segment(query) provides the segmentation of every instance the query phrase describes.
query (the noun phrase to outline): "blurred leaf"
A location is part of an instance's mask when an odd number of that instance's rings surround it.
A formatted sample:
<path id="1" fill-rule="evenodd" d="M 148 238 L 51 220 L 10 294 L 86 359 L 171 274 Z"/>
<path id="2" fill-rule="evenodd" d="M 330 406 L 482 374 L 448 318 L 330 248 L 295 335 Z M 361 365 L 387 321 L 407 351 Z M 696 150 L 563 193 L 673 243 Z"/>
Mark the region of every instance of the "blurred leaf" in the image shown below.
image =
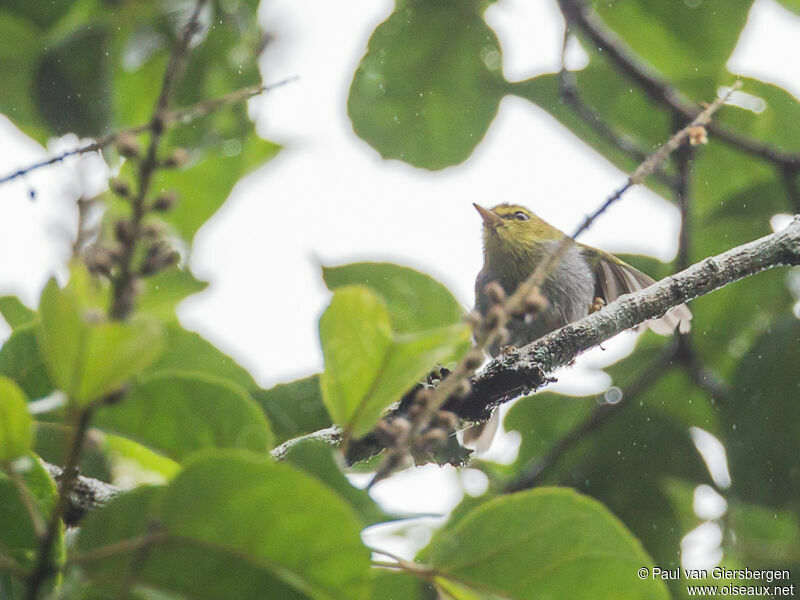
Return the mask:
<path id="1" fill-rule="evenodd" d="M 320 335 L 325 361 L 325 371 L 320 379 L 323 399 L 330 415 L 349 434 L 359 438 L 368 433 L 379 419 L 383 410 L 396 401 L 439 362 L 457 359 L 470 345 L 470 329 L 465 325 L 457 325 L 411 334 L 393 335 L 389 313 L 382 300 L 365 286 L 355 285 L 337 289 L 330 304 L 320 319 Z"/>
<path id="2" fill-rule="evenodd" d="M 181 269 L 177 267 L 172 267 L 144 280 L 145 290 L 137 297 L 137 313 L 154 317 L 165 321 L 169 321 L 175 318 L 175 310 L 178 303 L 188 296 L 201 292 L 208 287 L 208 283 L 197 279 L 188 269 Z"/>
<path id="3" fill-rule="evenodd" d="M 132 462 L 144 472 L 157 474 L 166 481 L 171 480 L 180 470 L 180 464 L 152 450 L 146 446 L 120 436 L 109 434 L 105 434 L 103 441 L 103 450 L 107 452 L 114 471 L 118 473 L 121 466 L 124 470 Z"/>
<path id="4" fill-rule="evenodd" d="M 170 371 L 155 374 L 141 379 L 134 384 L 130 392 L 120 403 L 99 409 L 92 424 L 97 427 L 125 436 L 156 450 L 179 462 L 192 453 L 204 448 L 242 448 L 265 453 L 273 446 L 273 437 L 263 412 L 244 389 L 231 382 L 208 375 Z"/>
<path id="5" fill-rule="evenodd" d="M 354 263 L 336 267 L 323 267 L 323 278 L 327 287 L 332 291 L 348 285 L 363 284 L 379 295 L 385 303 L 390 315 L 393 330 L 398 333 L 409 333 L 461 323 L 463 319 L 464 310 L 452 295 L 447 288 L 429 276 L 409 268 L 389 263 Z"/>
<path id="6" fill-rule="evenodd" d="M 800 15 L 800 0 L 779 0 L 777 1 L 787 9 Z"/>
<path id="7" fill-rule="evenodd" d="M 26 568 L 33 568 L 36 555 L 36 551 L 40 545 L 28 512 L 21 499 L 18 487 L 7 474 L 0 469 L 0 536 L 0 546 Z M 30 454 L 15 461 L 14 467 L 22 477 L 35 505 L 43 516 L 49 515 L 55 506 L 57 495 L 56 486 L 35 455 Z M 63 527 L 59 524 L 54 546 L 54 558 L 59 561 L 64 555 Z"/>
<path id="8" fill-rule="evenodd" d="M 730 552 L 751 568 L 776 568 L 780 565 L 793 564 L 796 569 L 800 564 L 800 519 L 794 511 L 778 511 L 774 509 L 733 499 L 729 504 L 724 523 L 734 534 L 728 538 Z M 774 567 L 766 567 L 770 563 Z"/>
<path id="9" fill-rule="evenodd" d="M 27 400 L 24 393 L 14 381 L 0 375 L 0 463 L 14 459 L 30 450 L 32 443 L 32 420 L 27 408 Z"/>
<path id="10" fill-rule="evenodd" d="M 721 415 L 724 425 L 724 443 L 727 451 L 733 491 L 747 501 L 779 508 L 795 501 L 800 493 L 800 470 L 795 459 L 800 453 L 800 444 L 792 424 L 800 423 L 800 405 L 797 401 L 798 389 L 797 366 L 800 362 L 800 322 L 791 315 L 769 327 L 740 362 L 733 379 L 731 396 Z"/>
<path id="11" fill-rule="evenodd" d="M 312 475 L 330 488 L 353 507 L 365 525 L 369 525 L 394 520 L 398 518 L 383 511 L 370 496 L 366 490 L 356 488 L 349 482 L 340 466 L 335 459 L 334 450 L 330 445 L 317 440 L 309 439 L 300 441 L 290 447 L 284 458 L 289 463 Z"/>
<path id="12" fill-rule="evenodd" d="M 95 23 L 78 28 L 70 35 L 52 45 L 43 47 L 44 52 L 36 74 L 33 91 L 39 112 L 52 132 L 57 135 L 73 132 L 82 137 L 96 137 L 107 132 L 110 123 L 112 91 L 110 85 L 109 34 L 101 24 Z"/>
<path id="13" fill-rule="evenodd" d="M 257 385 L 250 374 L 230 357 L 199 335 L 183 328 L 177 323 L 170 323 L 165 328 L 165 350 L 161 355 L 144 373 L 151 374 L 171 370 L 201 373 L 228 380 L 250 391 L 256 389 Z"/>
<path id="14" fill-rule="evenodd" d="M 561 598 L 669 598 L 663 582 L 635 578 L 636 569 L 653 564 L 633 535 L 599 502 L 564 488 L 540 488 L 491 500 L 477 508 L 451 528 L 435 534 L 423 555 L 441 577 L 454 580 L 463 586 L 521 600 L 546 597 Z"/>
<path id="15" fill-rule="evenodd" d="M 28 2 L 15 2 L 21 6 L 11 8 L 6 2 L 0 10 L 0 75 L 4 84 L 0 87 L 0 112 L 6 115 L 25 133 L 41 143 L 45 142 L 49 135 L 37 112 L 33 99 L 33 81 L 41 51 L 39 44 L 40 33 L 37 27 L 23 11 L 25 5 L 33 5 Z"/>
<path id="16" fill-rule="evenodd" d="M 235 184 L 242 178 L 274 157 L 280 149 L 278 145 L 260 138 L 253 132 L 242 139 L 232 138 L 229 142 L 224 140 L 212 149 L 208 149 L 205 156 L 199 157 L 188 168 L 161 172 L 156 177 L 156 190 L 176 190 L 180 198 L 174 209 L 164 215 L 164 219 L 174 227 L 178 234 L 189 242 L 199 228 L 217 211 L 230 194 Z"/>
<path id="17" fill-rule="evenodd" d="M 73 290 L 69 288 L 61 290 L 54 280 L 50 280 L 42 293 L 40 304 L 41 324 L 39 331 L 39 342 L 52 379 L 68 396 L 70 400 L 80 405 L 86 405 L 94 401 L 149 365 L 162 352 L 162 330 L 155 321 L 136 321 L 124 324 L 118 323 L 89 323 L 81 315 L 79 306 Z"/>
<path id="18" fill-rule="evenodd" d="M 428 585 L 421 581 L 418 577 L 406 573 L 386 570 L 378 570 L 373 578 L 372 587 L 372 600 L 437 600 L 436 592 Z"/>
<path id="19" fill-rule="evenodd" d="M 745 24 L 753 0 L 704 0 L 700 2 L 654 2 L 646 0 L 593 0 L 592 6 L 607 25 L 611 28 L 644 60 L 654 66 L 665 76 L 674 80 L 688 79 L 709 76 L 715 77 L 724 71 L 725 65 L 737 42 L 741 31 Z"/>
<path id="20" fill-rule="evenodd" d="M 484 3 L 476 0 L 428 2 L 413 0 L 400 3 L 393 14 L 373 32 L 366 54 L 361 60 L 350 89 L 348 111 L 356 133 L 375 148 L 385 158 L 399 159 L 415 166 L 436 170 L 463 162 L 472 152 L 487 130 L 496 113 L 503 92 L 501 84 L 502 53 L 497 39 L 481 16 Z"/>
<path id="21" fill-rule="evenodd" d="M 268 416 L 278 443 L 331 426 L 332 422 L 323 402 L 320 386 L 320 375 L 316 374 L 290 383 L 277 385 L 267 390 L 260 389 L 253 392 L 253 397 L 261 406 Z"/>
<path id="22" fill-rule="evenodd" d="M 12 329 L 25 325 L 35 320 L 36 316 L 36 312 L 26 307 L 16 296 L 2 296 L 0 299 L 0 314 Z"/>
<path id="23" fill-rule="evenodd" d="M 33 323 L 19 327 L 13 331 L 10 337 L 0 348 L 0 375 L 4 375 L 13 380 L 20 386 L 28 397 L 32 399 L 38 399 L 46 396 L 52 392 L 54 387 L 40 352 L 39 344 L 36 333 L 38 325 Z"/>
<path id="24" fill-rule="evenodd" d="M 331 491 L 311 477 L 268 458 L 241 452 L 230 452 L 200 457 L 187 466 L 167 488 L 142 488 L 113 499 L 111 503 L 86 517 L 77 546 L 81 552 L 99 549 L 123 540 L 136 538 L 147 532 L 150 523 L 161 522 L 168 539 L 153 547 L 142 564 L 138 565 L 138 580 L 156 588 L 182 593 L 194 598 L 232 597 L 258 600 L 316 598 L 359 600 L 368 597 L 369 553 L 359 539 L 360 526 L 351 509 Z M 92 578 L 118 586 L 135 564 L 130 554 L 86 562 L 86 569 Z"/>
<path id="25" fill-rule="evenodd" d="M 564 396 L 548 392 L 543 392 L 516 402 L 508 411 L 502 424 L 506 431 L 519 431 L 523 438 L 513 467 L 517 472 L 534 459 L 543 457 L 560 439 L 589 417 L 598 404 L 594 397 L 577 398 Z"/>
<path id="26" fill-rule="evenodd" d="M 4 0 L 3 5 L 3 9 L 20 17 L 26 18 L 33 24 L 39 28 L 46 29 L 54 25 L 60 18 L 64 16 L 76 2 L 76 0 L 65 0 L 55 3 L 32 3 L 25 0 Z"/>

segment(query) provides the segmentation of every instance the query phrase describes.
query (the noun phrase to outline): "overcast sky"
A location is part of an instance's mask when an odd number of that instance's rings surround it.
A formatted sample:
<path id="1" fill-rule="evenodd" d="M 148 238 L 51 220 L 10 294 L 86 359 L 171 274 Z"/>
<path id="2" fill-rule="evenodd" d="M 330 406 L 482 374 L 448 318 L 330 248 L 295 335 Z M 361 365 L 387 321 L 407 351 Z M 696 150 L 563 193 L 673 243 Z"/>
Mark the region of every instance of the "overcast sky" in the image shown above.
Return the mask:
<path id="1" fill-rule="evenodd" d="M 569 230 L 624 181 L 625 175 L 604 161 L 544 112 L 517 97 L 504 99 L 484 141 L 463 165 L 432 174 L 395 161 L 385 161 L 353 133 L 345 109 L 348 86 L 372 30 L 392 12 L 389 0 L 351 0 L 347 2 L 264 0 L 261 12 L 262 21 L 276 36 L 262 63 L 266 82 L 297 74 L 301 79 L 251 103 L 262 135 L 286 145 L 279 157 L 239 184 L 223 209 L 198 233 L 190 265 L 197 276 L 211 282 L 210 289 L 180 306 L 183 324 L 202 333 L 249 368 L 263 386 L 285 381 L 322 369 L 316 322 L 330 297 L 321 284 L 319 265 L 362 260 L 388 260 L 421 269 L 445 283 L 466 307 L 473 305 L 473 281 L 481 266 L 480 219 L 470 204 L 522 203 L 559 228 Z M 0 293 L 16 293 L 34 307 L 45 280 L 68 258 L 76 191 L 101 189 L 96 162 L 70 161 L 4 186 L 0 195 Z M 552 1 L 502 0 L 488 9 L 486 18 L 501 39 L 506 77 L 513 80 L 558 70 L 563 22 Z M 777 84 L 800 97 L 800 19 L 771 0 L 757 0 L 728 69 Z M 634 189 L 584 236 L 583 241 L 611 251 L 645 253 L 667 261 L 675 255 L 679 222 L 676 209 L 645 189 Z M 453 473 L 430 469 L 393 478 L 375 491 L 387 504 L 402 503 L 402 510 L 445 512 L 462 497 Z M 627 334 L 560 375 L 562 391 L 601 392 L 609 381 L 597 368 L 631 350 L 634 334 Z M 47 151 L 20 134 L 6 118 L 0 116 L 0 175 L 48 155 Z M 400 492 L 411 489 L 408 476 L 428 489 L 420 505 L 408 505 L 421 495 Z M 74 147 L 76 138 L 55 141 L 50 149 Z M 572 52 L 572 65 L 580 67 L 580 52 Z M 9 332 L 0 318 L 0 342 Z"/>

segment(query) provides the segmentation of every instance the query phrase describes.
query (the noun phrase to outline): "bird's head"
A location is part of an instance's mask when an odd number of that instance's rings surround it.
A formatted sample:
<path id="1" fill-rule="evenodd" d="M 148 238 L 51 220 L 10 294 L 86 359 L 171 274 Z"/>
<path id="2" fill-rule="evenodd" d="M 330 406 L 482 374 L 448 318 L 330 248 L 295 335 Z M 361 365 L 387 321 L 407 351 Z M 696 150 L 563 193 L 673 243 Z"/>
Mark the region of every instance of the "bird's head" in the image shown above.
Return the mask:
<path id="1" fill-rule="evenodd" d="M 501 204 L 490 209 L 474 204 L 484 222 L 483 232 L 484 250 L 486 257 L 491 258 L 495 256 L 504 260 L 515 257 L 524 257 L 532 252 L 536 252 L 543 243 L 560 238 L 562 234 L 525 207 L 513 204 Z"/>

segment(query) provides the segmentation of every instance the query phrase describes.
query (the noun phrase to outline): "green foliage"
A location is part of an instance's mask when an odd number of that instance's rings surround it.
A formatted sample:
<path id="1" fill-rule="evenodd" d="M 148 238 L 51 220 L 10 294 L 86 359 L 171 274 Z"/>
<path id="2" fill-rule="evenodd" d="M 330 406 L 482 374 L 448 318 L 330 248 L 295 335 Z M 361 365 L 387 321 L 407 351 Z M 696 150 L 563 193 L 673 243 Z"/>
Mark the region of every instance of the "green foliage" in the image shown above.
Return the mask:
<path id="1" fill-rule="evenodd" d="M 20 489 L 9 474 L 0 468 L 0 504 L 3 508 L 0 513 L 0 552 L 7 553 L 27 568 L 33 567 L 35 552 L 39 543 L 30 514 L 20 495 Z M 42 515 L 49 515 L 55 504 L 57 495 L 55 483 L 35 456 L 27 455 L 18 459 L 12 467 L 19 474 L 32 500 L 33 507 Z M 63 528 L 59 526 L 57 532 L 54 556 L 59 560 L 64 557 Z M 0 577 L 0 591 L 4 588 Z"/>
<path id="2" fill-rule="evenodd" d="M 500 71 L 502 56 L 498 41 L 481 16 L 484 3 L 476 0 L 430 2 L 413 0 L 400 3 L 394 13 L 375 30 L 352 82 L 347 109 L 357 134 L 376 148 L 384 158 L 396 158 L 417 166 L 438 170 L 466 159 L 486 132 L 497 111 L 502 92 Z"/>
<path id="3" fill-rule="evenodd" d="M 54 279 L 43 290 L 40 306 L 41 321 L 39 339 L 43 355 L 53 381 L 78 405 L 83 406 L 95 401 L 149 365 L 162 351 L 162 332 L 157 322 L 149 321 L 139 321 L 126 324 L 112 323 L 91 323 L 83 316 L 74 290 L 70 288 L 59 289 Z"/>
<path id="4" fill-rule="evenodd" d="M 27 409 L 27 400 L 22 390 L 10 379 L 0 376 L 0 463 L 16 458 L 28 452 L 32 444 L 32 421 Z"/>
<path id="5" fill-rule="evenodd" d="M 600 503 L 566 489 L 543 488 L 494 499 L 473 510 L 452 527 L 435 535 L 423 555 L 443 579 L 450 580 L 476 591 L 522 599 L 547 597 L 558 598 L 669 598 L 663 582 L 650 580 L 631 585 L 636 570 L 652 563 L 637 541 Z"/>
<path id="6" fill-rule="evenodd" d="M 337 267 L 323 267 L 323 278 L 328 288 L 332 291 L 348 285 L 362 284 L 370 288 L 383 299 L 390 314 L 393 330 L 398 333 L 411 333 L 461 323 L 464 311 L 446 287 L 429 276 L 409 268 L 387 263 L 356 263 Z"/>
<path id="7" fill-rule="evenodd" d="M 79 552 L 96 552 L 98 559 L 86 562 L 87 574 L 107 586 L 120 585 L 133 567 L 138 580 L 154 587 L 199 598 L 214 598 L 232 594 L 237 598 L 336 598 L 357 600 L 368 596 L 369 554 L 359 538 L 360 525 L 350 506 L 318 481 L 286 465 L 276 465 L 268 458 L 250 454 L 228 452 L 198 457 L 166 488 L 144 488 L 123 496 L 90 516 L 85 522 L 78 543 Z M 131 553 L 102 558 L 102 548 L 147 534 L 154 522 L 167 539 L 156 544 L 139 566 Z"/>
<path id="8" fill-rule="evenodd" d="M 204 374 L 169 371 L 164 371 L 139 379 L 122 402 L 99 409 L 94 423 L 102 429 L 128 437 L 162 453 L 168 457 L 180 461 L 192 453 L 205 448 L 242 448 L 260 452 L 267 452 L 273 446 L 273 437 L 264 413 L 244 389 L 231 382 Z"/>
<path id="9" fill-rule="evenodd" d="M 394 334 L 389 311 L 382 299 L 363 285 L 350 285 L 337 290 L 330 305 L 320 319 L 320 335 L 325 361 L 325 369 L 320 382 L 326 407 L 333 420 L 349 434 L 359 438 L 369 432 L 379 419 L 383 410 L 396 401 L 438 363 L 453 360 L 468 349 L 470 332 L 466 325 L 451 325 L 414 333 Z"/>
<path id="10" fill-rule="evenodd" d="M 279 384 L 268 390 L 256 390 L 253 394 L 254 399 L 258 402 L 266 413 L 271 423 L 278 443 L 328 427 L 331 421 L 324 404 L 320 387 L 320 375 L 313 375 L 287 384 Z"/>
<path id="11" fill-rule="evenodd" d="M 334 295 L 319 324 L 325 372 L 265 390 L 230 355 L 177 322 L 177 303 L 207 287 L 182 265 L 139 279 L 135 308 L 124 322 L 107 320 L 113 286 L 73 262 L 67 288 L 48 283 L 36 312 L 12 296 L 0 296 L 0 313 L 12 329 L 0 350 L 0 557 L 0 565 L 31 569 L 40 550 L 30 507 L 48 522 L 57 500 L 57 488 L 38 457 L 63 465 L 77 413 L 92 406 L 91 434 L 80 461 L 81 473 L 135 485 L 86 518 L 69 553 L 76 560 L 68 566 L 61 522 L 55 531 L 52 571 L 39 597 L 187 599 L 270 599 L 521 600 L 525 598 L 667 598 L 663 583 L 635 578 L 641 566 L 678 567 L 681 538 L 701 521 L 691 508 L 694 489 L 712 481 L 689 433 L 699 426 L 724 442 L 732 477 L 722 518 L 724 565 L 799 570 L 797 366 L 800 362 L 800 324 L 789 312 L 797 299 L 784 271 L 769 271 L 694 301 L 693 355 L 731 389 L 722 402 L 711 398 L 704 372 L 693 372 L 678 355 L 658 375 L 642 381 L 664 357 L 665 340 L 645 333 L 632 355 L 606 370 L 624 397 L 618 407 L 601 406 L 605 399 L 544 393 L 520 400 L 506 415 L 505 427 L 522 435 L 519 456 L 510 466 L 473 462 L 490 476 L 489 493 L 462 501 L 409 568 L 370 568 L 370 551 L 360 539 L 364 527 L 396 519 L 347 478 L 352 471 L 374 469 L 374 464 L 345 465 L 340 451 L 314 439 L 295 440 L 281 448 L 282 465 L 269 456 L 275 445 L 337 424 L 350 439 L 370 433 L 382 414 L 438 364 L 459 360 L 471 343 L 462 308 L 446 288 L 426 275 L 399 265 L 365 262 L 323 269 L 323 280 Z M 465 161 L 484 137 L 505 95 L 516 95 L 545 111 L 604 158 L 627 173 L 683 123 L 574 25 L 570 30 L 584 45 L 590 63 L 569 77 L 576 98 L 606 125 L 603 131 L 565 96 L 560 75 L 546 73 L 518 83 L 503 79 L 501 43 L 484 19 L 487 0 L 398 0 L 390 17 L 375 29 L 352 80 L 347 107 L 354 131 L 385 157 L 435 171 Z M 193 3 L 7 0 L 0 8 L 0 112 L 40 144 L 62 133 L 95 136 L 151 122 L 166 67 Z M 588 6 L 637 61 L 691 101 L 708 102 L 736 78 L 726 68 L 753 1 L 592 0 Z M 182 147 L 190 160 L 180 167 L 155 170 L 150 195 L 177 191 L 178 204 L 166 212 L 147 212 L 145 225 L 168 230 L 183 248 L 222 205 L 237 182 L 275 156 L 281 147 L 258 136 L 242 101 L 186 123 L 168 123 L 156 155 L 160 161 Z M 770 216 L 798 210 L 786 184 L 798 175 L 712 135 L 708 145 L 691 149 L 688 259 L 694 262 L 770 232 Z M 266 37 L 256 21 L 257 0 L 208 2 L 167 107 L 180 110 L 262 82 L 257 62 Z M 800 104 L 786 89 L 742 76 L 743 92 L 713 117 L 732 132 L 782 151 L 800 152 Z M 100 241 L 117 252 L 114 223 L 131 212 L 130 202 L 107 192 Z M 140 158 L 108 146 L 104 158 L 136 189 Z M 23 580 L 4 570 L 0 575 L 0 597 L 26 597 Z M 676 164 L 667 164 L 662 178 L 650 177 L 646 184 L 672 200 Z M 537 484 L 555 486 L 507 495 L 508 486 L 539 465 Z M 674 269 L 649 257 L 632 257 L 630 262 L 659 279 Z M 126 391 L 113 402 L 97 402 L 116 390 Z M 167 486 L 136 485 L 155 476 Z M 669 591 L 679 599 L 686 590 L 676 583 Z M 797 0 L 781 0 L 784 6 L 798 13 Z M 136 138 L 142 148 L 149 142 L 147 131 Z M 639 151 L 621 150 L 618 138 Z"/>

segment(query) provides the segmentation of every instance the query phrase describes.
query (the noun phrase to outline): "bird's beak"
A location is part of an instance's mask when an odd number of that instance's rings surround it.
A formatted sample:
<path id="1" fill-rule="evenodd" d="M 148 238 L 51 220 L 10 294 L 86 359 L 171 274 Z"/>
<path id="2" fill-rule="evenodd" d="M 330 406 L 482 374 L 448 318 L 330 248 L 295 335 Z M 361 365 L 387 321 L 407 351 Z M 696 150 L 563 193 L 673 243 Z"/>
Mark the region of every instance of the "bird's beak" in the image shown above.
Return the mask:
<path id="1" fill-rule="evenodd" d="M 491 211 L 473 202 L 473 205 L 482 217 L 484 222 L 484 226 L 494 229 L 496 226 L 502 222 L 501 218 Z"/>

